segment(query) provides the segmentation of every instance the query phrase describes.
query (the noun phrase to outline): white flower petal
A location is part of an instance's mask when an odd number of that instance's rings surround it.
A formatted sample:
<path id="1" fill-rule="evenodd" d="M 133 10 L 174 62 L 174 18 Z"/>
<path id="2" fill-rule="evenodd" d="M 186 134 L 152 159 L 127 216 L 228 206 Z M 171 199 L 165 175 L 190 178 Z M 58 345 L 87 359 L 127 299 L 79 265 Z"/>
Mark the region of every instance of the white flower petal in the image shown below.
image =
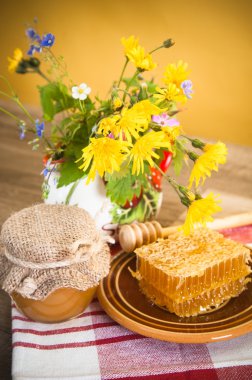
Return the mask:
<path id="1" fill-rule="evenodd" d="M 85 90 L 87 88 L 87 84 L 83 83 L 82 82 L 79 86 L 79 88 L 82 88 L 80 89 Z"/>
<path id="2" fill-rule="evenodd" d="M 91 92 L 91 88 L 89 87 L 87 87 L 85 91 L 85 92 L 88 96 Z"/>
<path id="3" fill-rule="evenodd" d="M 79 99 L 81 100 L 85 100 L 87 97 L 88 96 L 84 93 L 80 94 L 79 95 Z"/>
<path id="4" fill-rule="evenodd" d="M 73 86 L 75 87 L 72 87 L 72 96 L 74 99 L 78 99 L 79 95 L 79 91 L 77 90 L 79 90 L 77 86 Z"/>

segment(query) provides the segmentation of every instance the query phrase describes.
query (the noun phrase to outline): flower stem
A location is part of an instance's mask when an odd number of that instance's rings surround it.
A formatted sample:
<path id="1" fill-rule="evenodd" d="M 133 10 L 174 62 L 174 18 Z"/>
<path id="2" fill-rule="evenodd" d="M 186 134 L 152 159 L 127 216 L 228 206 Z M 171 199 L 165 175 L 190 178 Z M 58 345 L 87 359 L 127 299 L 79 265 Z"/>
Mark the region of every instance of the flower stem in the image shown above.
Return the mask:
<path id="1" fill-rule="evenodd" d="M 8 98 L 13 100 L 13 97 L 6 93 L 2 91 L 0 91 L 0 95 L 2 95 L 6 97 L 8 97 Z"/>
<path id="2" fill-rule="evenodd" d="M 79 99 L 80 109 L 81 107 L 81 111 L 84 115 L 86 113 L 85 108 L 85 107 L 82 100 Z"/>
<path id="3" fill-rule="evenodd" d="M 177 182 L 170 176 L 163 172 L 163 171 L 154 161 L 154 165 L 156 168 L 162 175 L 170 184 L 172 186 L 179 196 L 180 199 L 181 197 L 181 195 L 179 191 L 179 186 Z"/>
<path id="4" fill-rule="evenodd" d="M 158 47 L 149 52 L 148 54 L 151 54 L 158 50 L 165 47 L 163 46 L 165 45 L 162 45 Z"/>
<path id="5" fill-rule="evenodd" d="M 37 69 L 33 70 L 37 73 L 44 79 L 49 83 L 51 83 L 51 81 L 38 67 Z"/>
<path id="6" fill-rule="evenodd" d="M 13 96 L 16 96 L 15 92 L 10 83 L 7 79 L 8 78 L 6 78 L 2 75 L 0 75 L 0 79 L 2 79 L 7 85 L 10 91 Z"/>
<path id="7" fill-rule="evenodd" d="M 65 201 L 65 205 L 69 205 L 69 203 L 74 192 L 79 182 L 79 180 L 78 180 L 74 182 L 68 193 Z"/>
<path id="8" fill-rule="evenodd" d="M 138 75 L 138 74 L 141 72 L 137 69 L 135 73 L 132 77 L 125 89 L 125 92 L 123 97 L 123 101 L 125 101 L 126 95 L 127 90 L 129 89 L 131 85 L 134 80 Z"/>
<path id="9" fill-rule="evenodd" d="M 117 87 L 118 86 L 119 87 L 121 83 L 125 70 L 129 61 L 128 57 L 126 57 L 125 63 L 122 70 L 118 83 Z"/>
<path id="10" fill-rule="evenodd" d="M 1 111 L 15 120 L 19 122 L 20 122 L 20 119 L 13 114 L 1 107 L 0 106 L 0 111 Z"/>
<path id="11" fill-rule="evenodd" d="M 33 123 L 35 123 L 35 121 L 33 117 L 31 115 L 26 109 L 21 102 L 17 95 L 16 94 L 13 98 L 13 99 L 19 107 L 25 114 L 30 120 Z"/>

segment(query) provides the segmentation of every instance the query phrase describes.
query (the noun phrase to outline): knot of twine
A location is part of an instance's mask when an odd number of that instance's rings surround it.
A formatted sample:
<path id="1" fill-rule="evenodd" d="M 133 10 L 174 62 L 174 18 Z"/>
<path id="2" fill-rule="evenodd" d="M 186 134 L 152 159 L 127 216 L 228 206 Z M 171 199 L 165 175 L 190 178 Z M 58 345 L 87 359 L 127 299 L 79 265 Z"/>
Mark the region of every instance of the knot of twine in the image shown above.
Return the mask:
<path id="1" fill-rule="evenodd" d="M 77 264 L 82 263 L 88 260 L 92 255 L 97 253 L 101 250 L 103 245 L 105 242 L 114 243 L 114 239 L 107 235 L 104 235 L 99 238 L 99 240 L 91 243 L 84 239 L 80 239 L 71 244 L 69 248 L 70 252 L 73 256 L 68 259 L 61 260 L 53 262 L 36 263 L 23 260 L 14 256 L 6 249 L 4 253 L 7 259 L 11 262 L 21 267 L 36 270 L 52 269 L 66 267 Z M 79 248 L 83 247 L 87 248 L 84 250 Z"/>
<path id="2" fill-rule="evenodd" d="M 38 287 L 35 280 L 34 279 L 30 277 L 26 277 L 22 282 L 20 286 L 15 290 L 22 295 L 22 296 L 27 297 L 31 295 L 36 291 Z"/>

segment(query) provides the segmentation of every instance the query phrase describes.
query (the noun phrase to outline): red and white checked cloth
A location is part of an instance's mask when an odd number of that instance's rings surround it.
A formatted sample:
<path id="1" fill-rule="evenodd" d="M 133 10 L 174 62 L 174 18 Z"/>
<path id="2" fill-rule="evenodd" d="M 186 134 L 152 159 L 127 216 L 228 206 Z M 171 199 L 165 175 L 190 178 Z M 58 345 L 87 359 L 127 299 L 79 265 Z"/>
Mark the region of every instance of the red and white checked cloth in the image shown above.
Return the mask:
<path id="1" fill-rule="evenodd" d="M 45 379 L 76 380 L 124 379 L 145 380 L 151 379 L 184 380 L 247 380 L 252 379 L 252 333 L 227 341 L 205 344 L 181 344 L 166 342 L 144 337 L 128 330 L 114 322 L 101 308 L 97 300 L 94 300 L 82 315 L 73 320 L 58 324 L 43 324 L 33 322 L 21 315 L 13 305 L 12 312 L 13 354 L 13 363 L 12 368 L 13 380 L 41 380 Z M 243 227 L 234 228 L 223 231 L 228 236 L 245 243 L 252 243 L 252 225 Z"/>

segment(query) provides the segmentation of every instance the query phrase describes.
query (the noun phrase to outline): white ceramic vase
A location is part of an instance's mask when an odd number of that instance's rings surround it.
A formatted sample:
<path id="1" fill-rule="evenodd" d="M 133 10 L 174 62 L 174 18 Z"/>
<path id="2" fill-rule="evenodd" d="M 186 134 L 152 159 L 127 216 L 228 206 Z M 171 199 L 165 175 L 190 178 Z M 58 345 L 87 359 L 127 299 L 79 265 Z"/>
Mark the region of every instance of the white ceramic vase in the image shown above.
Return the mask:
<path id="1" fill-rule="evenodd" d="M 157 192 L 150 185 L 146 191 L 144 189 L 139 199 L 132 202 L 130 201 L 126 207 L 121 207 L 111 202 L 109 198 L 106 195 L 106 189 L 104 181 L 98 176 L 87 185 L 86 182 L 86 178 L 81 179 L 66 186 L 57 187 L 59 172 L 55 170 L 46 174 L 45 181 L 47 188 L 47 195 L 44 200 L 47 204 L 64 204 L 75 205 L 88 211 L 95 220 L 98 229 L 105 231 L 112 236 L 116 238 L 118 224 L 130 223 L 134 221 L 143 221 L 155 218 L 160 208 L 162 200 L 162 192 Z"/>

